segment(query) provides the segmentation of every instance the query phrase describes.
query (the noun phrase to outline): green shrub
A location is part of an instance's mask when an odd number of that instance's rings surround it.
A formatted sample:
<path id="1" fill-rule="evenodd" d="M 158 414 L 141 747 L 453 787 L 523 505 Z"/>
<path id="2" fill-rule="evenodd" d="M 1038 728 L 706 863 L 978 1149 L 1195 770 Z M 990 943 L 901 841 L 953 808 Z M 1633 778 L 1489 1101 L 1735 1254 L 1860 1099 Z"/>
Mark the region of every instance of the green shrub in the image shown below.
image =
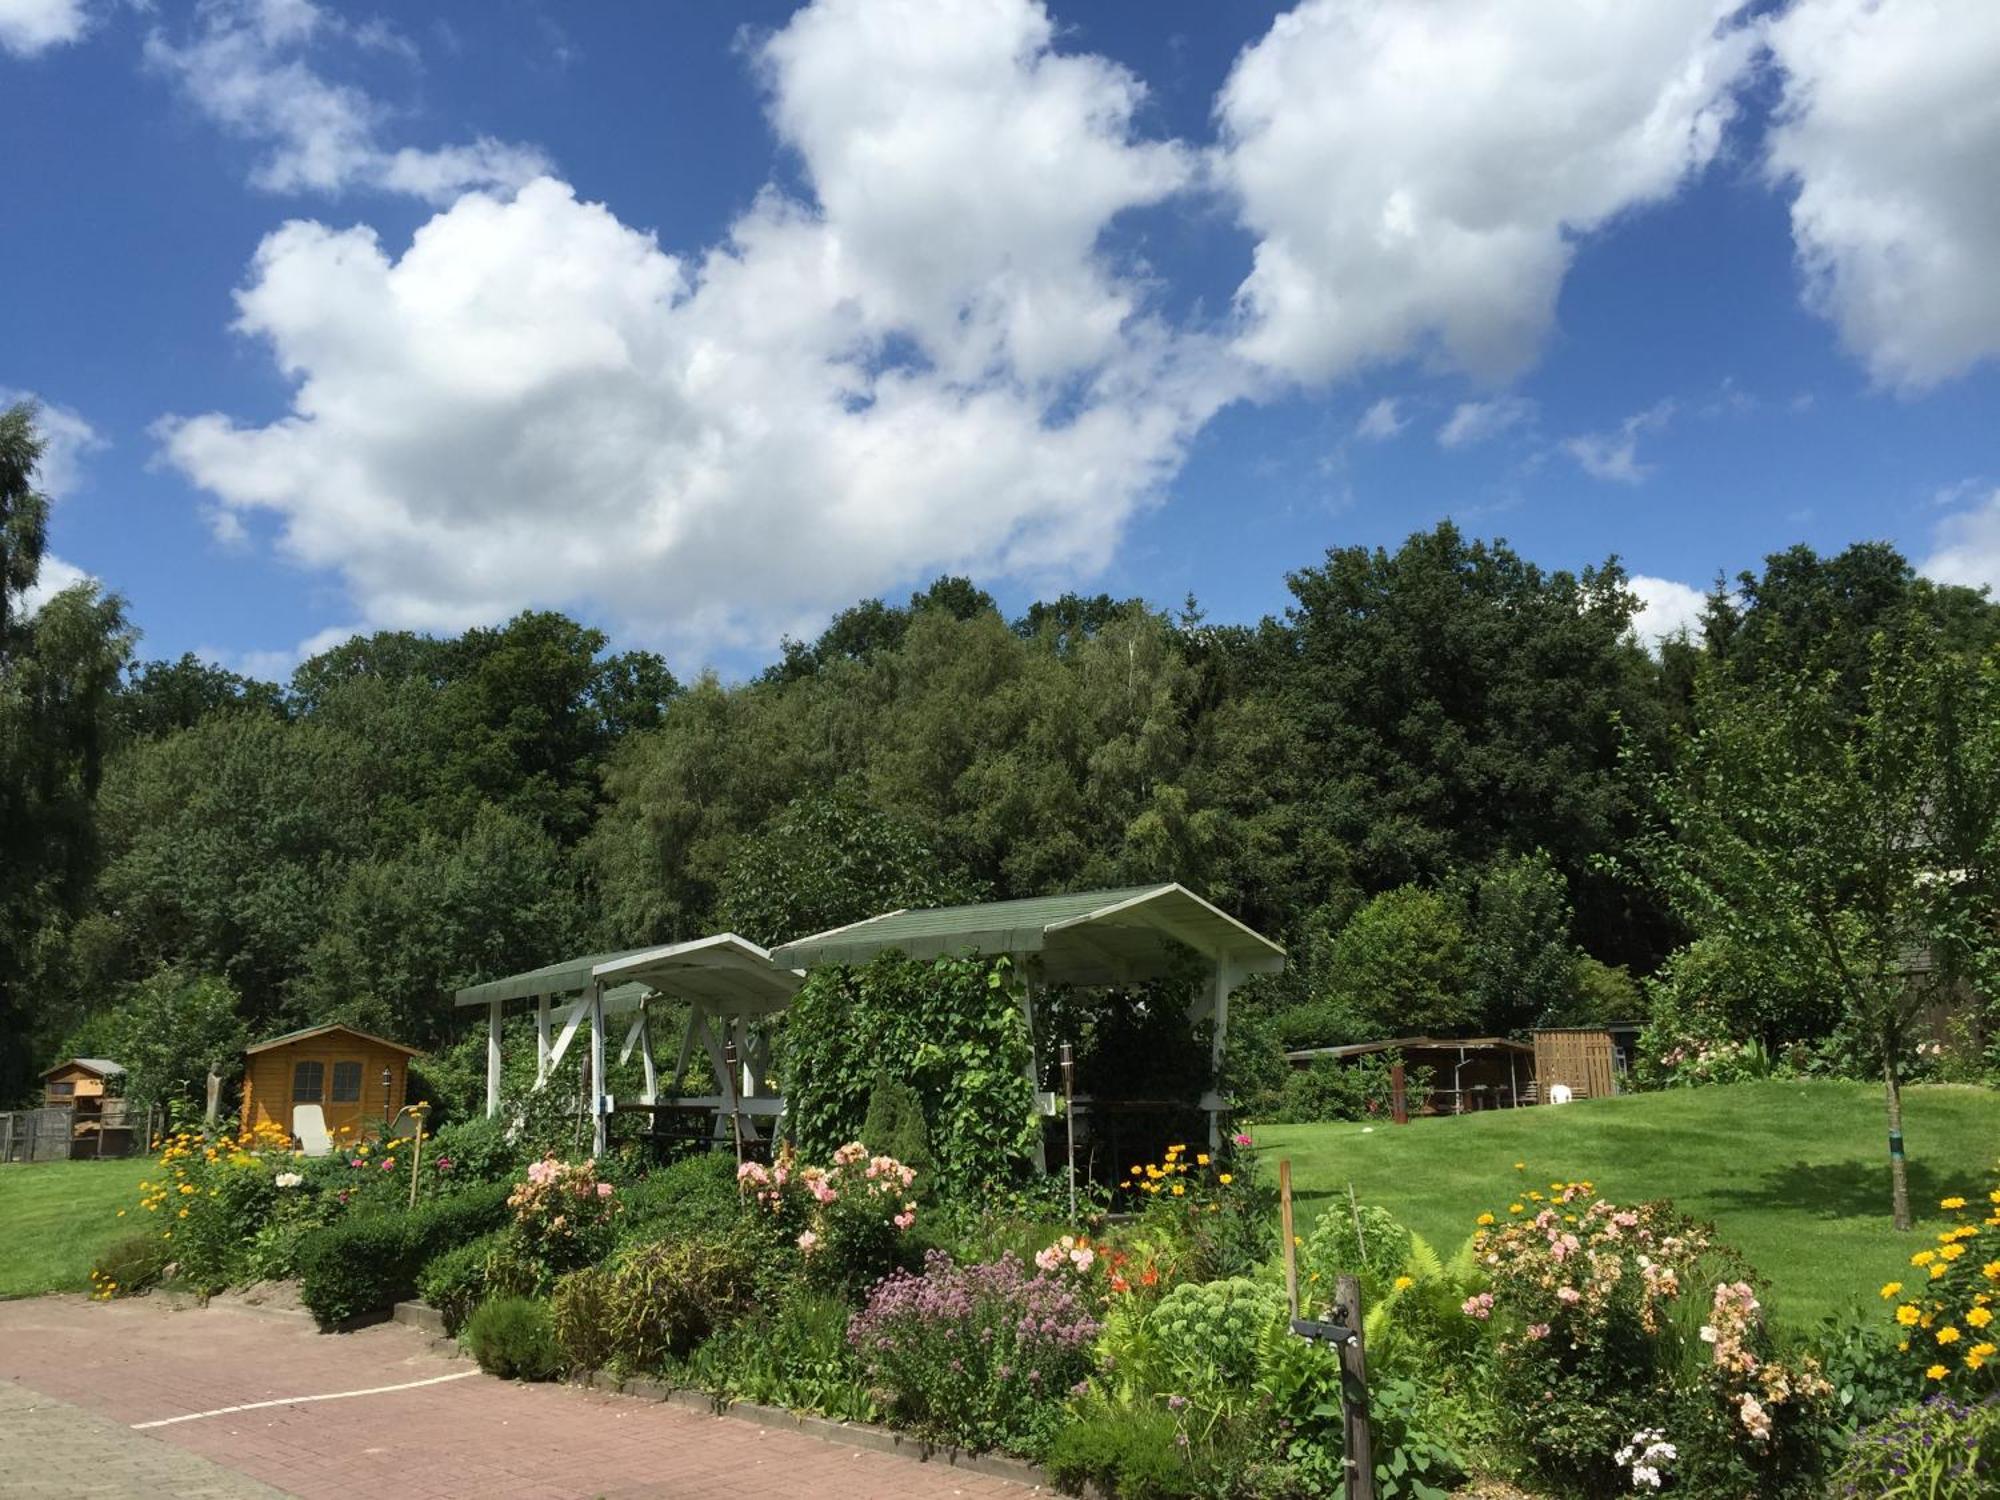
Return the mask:
<path id="1" fill-rule="evenodd" d="M 488 1292 L 490 1263 L 505 1238 L 505 1231 L 494 1231 L 445 1251 L 429 1260 L 420 1270 L 416 1283 L 418 1295 L 442 1316 L 447 1332 L 456 1335 Z"/>
<path id="2" fill-rule="evenodd" d="M 1410 1258 L 1412 1233 L 1383 1208 L 1368 1204 L 1351 1205 L 1337 1202 L 1322 1213 L 1299 1249 L 1297 1260 L 1302 1305 L 1318 1306 L 1332 1299 L 1337 1279 L 1341 1274 L 1354 1274 L 1360 1281 L 1365 1305 L 1372 1305 L 1388 1294 Z"/>
<path id="3" fill-rule="evenodd" d="M 872 1154 L 889 1156 L 916 1171 L 915 1192 L 921 1197 L 929 1192 L 935 1173 L 935 1164 L 920 1096 L 907 1083 L 878 1072 L 860 1138 Z"/>
<path id="4" fill-rule="evenodd" d="M 427 1189 L 443 1194 L 479 1184 L 512 1180 L 523 1166 L 523 1151 L 507 1140 L 508 1122 L 497 1117 L 479 1117 L 443 1126 L 425 1143 L 423 1169 Z"/>
<path id="5" fill-rule="evenodd" d="M 1280 1287 L 1240 1276 L 1217 1281 L 1185 1284 L 1173 1288 L 1145 1318 L 1141 1376 L 1158 1395 L 1178 1394 L 1195 1407 L 1208 1426 L 1244 1415 L 1254 1401 L 1259 1349 L 1268 1329 L 1285 1321 L 1284 1295 Z"/>
<path id="6" fill-rule="evenodd" d="M 777 1304 L 774 1312 L 756 1313 L 725 1327 L 692 1353 L 685 1369 L 689 1382 L 717 1396 L 815 1413 L 840 1421 L 877 1421 L 881 1417 L 859 1359 L 847 1340 L 851 1309 L 843 1298 L 797 1287 Z"/>
<path id="7" fill-rule="evenodd" d="M 720 1152 L 703 1151 L 661 1168 L 620 1192 L 623 1208 L 617 1232 L 622 1243 L 641 1243 L 669 1237 L 723 1236 L 735 1231 L 745 1216 L 733 1158 Z"/>
<path id="8" fill-rule="evenodd" d="M 507 1218 L 507 1184 L 489 1184 L 403 1212 L 370 1213 L 346 1219 L 306 1235 L 298 1254 L 301 1299 L 322 1325 L 331 1325 L 384 1309 L 415 1293 L 419 1271 L 438 1256 L 498 1227 Z"/>
<path id="9" fill-rule="evenodd" d="M 562 1360 L 553 1332 L 549 1306 L 539 1300 L 517 1297 L 495 1297 L 480 1306 L 466 1326 L 465 1341 L 482 1370 L 502 1378 L 536 1381 L 552 1379 L 560 1372 Z"/>
<path id="10" fill-rule="evenodd" d="M 1918 1405 L 1904 1407 L 1855 1435 L 1828 1493 L 1842 1500 L 1988 1500 L 2000 1492 L 2000 1397 L 1974 1407 L 1937 1394 Z"/>
<path id="11" fill-rule="evenodd" d="M 720 1326 L 742 1314 L 752 1304 L 759 1265 L 750 1249 L 737 1241 L 665 1240 L 623 1250 L 608 1266 L 584 1268 L 564 1277 L 557 1285 L 551 1306 L 556 1340 L 572 1369 L 602 1368 L 614 1362 L 624 1369 L 656 1370 L 668 1360 L 682 1358 Z"/>
<path id="12" fill-rule="evenodd" d="M 1095 1484 L 1114 1500 L 1180 1500 L 1201 1493 L 1197 1478 L 1179 1445 L 1177 1423 L 1169 1414 L 1154 1407 L 1097 1406 L 1060 1430 L 1053 1439 L 1045 1466 L 1058 1488 L 1080 1495 L 1087 1484 Z"/>
<path id="13" fill-rule="evenodd" d="M 158 1282 L 169 1259 L 170 1245 L 155 1232 L 130 1234 L 112 1243 L 99 1253 L 89 1273 L 93 1294 L 102 1299 L 140 1294 Z"/>

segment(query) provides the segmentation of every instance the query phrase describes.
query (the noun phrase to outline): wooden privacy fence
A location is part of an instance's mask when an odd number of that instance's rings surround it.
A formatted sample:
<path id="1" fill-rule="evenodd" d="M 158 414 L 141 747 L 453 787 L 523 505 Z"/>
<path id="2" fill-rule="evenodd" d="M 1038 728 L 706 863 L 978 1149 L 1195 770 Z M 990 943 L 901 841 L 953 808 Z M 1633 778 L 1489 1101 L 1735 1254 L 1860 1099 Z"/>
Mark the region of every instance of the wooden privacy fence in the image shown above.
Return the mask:
<path id="1" fill-rule="evenodd" d="M 127 1157 L 148 1152 L 156 1123 L 154 1108 L 127 1111 L 121 1099 L 106 1099 L 102 1113 L 93 1112 L 81 1118 L 69 1107 L 47 1107 L 0 1113 L 0 1162 L 33 1162 Z"/>
<path id="2" fill-rule="evenodd" d="M 1566 1084 L 1576 1098 L 1607 1098 L 1617 1092 L 1614 1040 L 1608 1031 L 1596 1028 L 1539 1029 L 1533 1033 L 1536 1081 L 1541 1099 L 1547 1100 L 1552 1085 Z"/>

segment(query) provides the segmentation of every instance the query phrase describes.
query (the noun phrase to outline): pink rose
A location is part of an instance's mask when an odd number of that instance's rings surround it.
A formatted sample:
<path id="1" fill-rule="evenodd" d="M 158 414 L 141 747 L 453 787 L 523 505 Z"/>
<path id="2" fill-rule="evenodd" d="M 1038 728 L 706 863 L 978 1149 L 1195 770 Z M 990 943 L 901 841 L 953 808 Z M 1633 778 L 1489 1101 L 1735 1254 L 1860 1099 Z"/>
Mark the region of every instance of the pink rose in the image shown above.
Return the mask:
<path id="1" fill-rule="evenodd" d="M 596 1184 L 596 1193 L 600 1199 L 610 1197 L 614 1191 L 612 1183 L 600 1182 Z"/>

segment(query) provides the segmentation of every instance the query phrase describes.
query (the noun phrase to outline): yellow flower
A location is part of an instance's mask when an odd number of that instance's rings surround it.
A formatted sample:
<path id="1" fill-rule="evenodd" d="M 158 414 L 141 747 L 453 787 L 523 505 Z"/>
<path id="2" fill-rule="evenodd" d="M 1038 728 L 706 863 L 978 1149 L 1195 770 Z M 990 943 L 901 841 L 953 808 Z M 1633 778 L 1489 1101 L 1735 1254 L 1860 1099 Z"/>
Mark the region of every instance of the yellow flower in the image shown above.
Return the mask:
<path id="1" fill-rule="evenodd" d="M 177 1218 L 185 1219 L 188 1215 L 189 1209 L 183 1208 L 178 1211 Z"/>
<path id="2" fill-rule="evenodd" d="M 2000 1351 L 2000 1347 L 1989 1341 L 1983 1341 L 1971 1347 L 1969 1354 L 1983 1358 L 1990 1358 Z"/>
<path id="3" fill-rule="evenodd" d="M 1929 1275 L 1932 1280 L 1940 1279 L 1947 1274 L 1949 1269 L 1948 1263 L 1944 1261 L 1939 1261 L 1929 1266 Z"/>
<path id="4" fill-rule="evenodd" d="M 1199 1153 L 1196 1159 L 1197 1165 L 1205 1167 L 1210 1165 L 1210 1156 L 1206 1153 Z"/>
<path id="5" fill-rule="evenodd" d="M 1880 1292 L 1881 1298 L 1885 1300 L 1892 1298 L 1902 1290 L 1902 1283 L 1893 1281 L 1884 1285 Z"/>
<path id="6" fill-rule="evenodd" d="M 1938 1254 L 1944 1261 L 1952 1261 L 1962 1257 L 1965 1253 L 1965 1246 L 1961 1243 L 1954 1242 L 1943 1247 Z"/>
<path id="7" fill-rule="evenodd" d="M 1171 1191 L 1173 1196 L 1183 1196 L 1185 1192 L 1185 1185 L 1180 1183 L 1176 1183 L 1172 1185 Z"/>
<path id="8" fill-rule="evenodd" d="M 121 1218 L 125 1216 L 127 1211 L 124 1209 L 118 1209 L 116 1215 L 116 1216 Z"/>
<path id="9" fill-rule="evenodd" d="M 1525 1161 L 1518 1161 L 1513 1164 L 1516 1171 L 1524 1171 L 1526 1167 Z"/>
<path id="10" fill-rule="evenodd" d="M 1990 1309 L 1983 1305 L 1972 1307 L 1966 1314 L 1965 1320 L 1968 1324 L 1976 1328 L 1984 1328 L 1992 1322 L 1993 1315 Z"/>
<path id="11" fill-rule="evenodd" d="M 1982 1275 L 1991 1280 L 2000 1281 L 2000 1260 L 1995 1260 L 1982 1266 Z"/>
<path id="12" fill-rule="evenodd" d="M 1220 1173 L 1217 1180 L 1220 1184 L 1226 1186 L 1233 1183 L 1233 1174 L 1227 1173 Z"/>
<path id="13" fill-rule="evenodd" d="M 1905 1304 L 1898 1307 L 1895 1315 L 1897 1323 L 1906 1327 L 1916 1324 L 1919 1320 L 1920 1314 L 1918 1309 L 1914 1305 Z"/>
<path id="14" fill-rule="evenodd" d="M 1394 1288 L 1398 1291 L 1406 1289 L 1414 1284 L 1414 1278 L 1405 1275 L 1397 1277 L 1394 1283 Z"/>
<path id="15" fill-rule="evenodd" d="M 1475 1222 L 1482 1227 L 1490 1226 L 1496 1222 L 1495 1217 L 1491 1212 L 1482 1212 L 1477 1218 Z"/>
<path id="16" fill-rule="evenodd" d="M 1926 1377 L 1931 1380 L 1942 1381 L 1949 1375 L 1949 1368 L 1942 1364 L 1934 1364 L 1925 1371 Z"/>
<path id="17" fill-rule="evenodd" d="M 1966 1207 L 1966 1199 L 1960 1196 L 1950 1196 L 1941 1200 L 1940 1207 L 1945 1210 L 1957 1210 Z"/>
<path id="18" fill-rule="evenodd" d="M 1138 1165 L 1134 1165 L 1130 1170 L 1129 1175 L 1136 1177 L 1143 1175 L 1144 1169 Z"/>
<path id="19" fill-rule="evenodd" d="M 1936 1259 L 1938 1253 L 1934 1250 L 1927 1249 L 1914 1253 L 1910 1259 L 1910 1264 L 1919 1267 L 1926 1266 Z"/>
<path id="20" fill-rule="evenodd" d="M 1948 1326 L 1937 1330 L 1934 1336 L 1938 1345 L 1949 1345 L 1959 1341 L 1961 1337 L 1960 1331 L 1955 1327 Z"/>

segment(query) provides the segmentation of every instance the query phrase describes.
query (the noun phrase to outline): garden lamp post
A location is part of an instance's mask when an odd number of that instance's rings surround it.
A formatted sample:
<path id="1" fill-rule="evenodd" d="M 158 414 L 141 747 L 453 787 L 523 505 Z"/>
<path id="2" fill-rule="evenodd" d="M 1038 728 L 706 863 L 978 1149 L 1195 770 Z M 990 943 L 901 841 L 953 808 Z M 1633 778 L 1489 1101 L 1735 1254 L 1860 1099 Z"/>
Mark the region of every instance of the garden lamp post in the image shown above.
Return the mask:
<path id="1" fill-rule="evenodd" d="M 384 1102 L 384 1131 L 385 1137 L 393 1125 L 395 1112 L 391 1095 L 393 1079 L 392 1070 L 387 1064 L 381 1069 L 381 1078 Z"/>
<path id="2" fill-rule="evenodd" d="M 1072 1044 L 1066 1040 L 1060 1047 L 1060 1061 L 1065 1103 L 1065 1125 L 1067 1141 L 1068 1210 L 1070 1222 L 1073 1228 L 1076 1221 L 1076 1194 L 1073 1105 L 1074 1101 L 1074 1061 Z"/>

